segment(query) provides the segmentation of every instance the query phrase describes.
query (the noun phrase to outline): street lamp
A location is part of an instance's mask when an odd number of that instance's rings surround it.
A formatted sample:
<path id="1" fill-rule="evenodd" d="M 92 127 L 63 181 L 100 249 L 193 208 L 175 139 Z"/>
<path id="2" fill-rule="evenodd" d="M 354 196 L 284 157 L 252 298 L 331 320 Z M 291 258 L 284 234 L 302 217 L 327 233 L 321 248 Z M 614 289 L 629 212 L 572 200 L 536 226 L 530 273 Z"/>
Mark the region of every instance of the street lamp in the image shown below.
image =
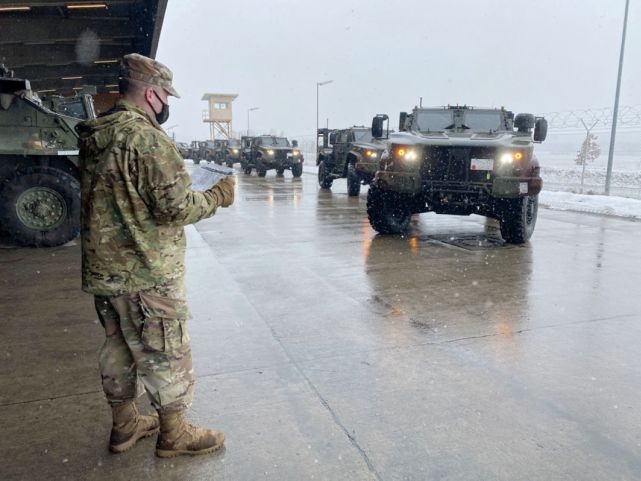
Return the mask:
<path id="1" fill-rule="evenodd" d="M 624 55 L 627 25 L 629 5 L 629 0 L 626 0 L 621 44 L 619 61 L 617 82 L 613 112 L 611 136 L 609 149 L 607 169 L 606 177 L 605 192 L 606 195 L 610 195 L 610 190 L 613 162 L 614 149 L 616 133 L 620 91 L 622 74 Z"/>
<path id="2" fill-rule="evenodd" d="M 316 103 L 316 133 L 315 137 L 316 141 L 316 152 L 318 156 L 318 140 L 319 118 L 319 87 L 333 82 L 333 80 L 326 80 L 328 81 L 317 82 L 316 85 L 316 98 L 317 102 Z"/>
<path id="3" fill-rule="evenodd" d="M 250 123 L 250 112 L 253 111 L 257 110 L 260 108 L 258 107 L 254 107 L 247 109 L 247 134 L 249 137 Z"/>

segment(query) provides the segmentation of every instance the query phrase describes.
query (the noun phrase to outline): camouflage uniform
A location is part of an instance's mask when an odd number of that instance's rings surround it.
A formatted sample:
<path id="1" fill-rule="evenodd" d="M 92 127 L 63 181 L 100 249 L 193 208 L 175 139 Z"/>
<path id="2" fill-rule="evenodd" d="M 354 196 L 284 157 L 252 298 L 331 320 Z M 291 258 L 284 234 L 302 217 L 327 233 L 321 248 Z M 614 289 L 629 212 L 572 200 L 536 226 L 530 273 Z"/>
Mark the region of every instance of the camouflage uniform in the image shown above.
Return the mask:
<path id="1" fill-rule="evenodd" d="M 185 322 L 189 318 L 184 289 L 184 270 L 185 239 L 183 226 L 211 216 L 223 202 L 222 195 L 215 189 L 203 192 L 192 192 L 190 177 L 176 148 L 154 119 L 133 104 L 120 100 L 112 111 L 97 119 L 79 124 L 82 204 L 81 225 L 83 290 L 95 295 L 96 308 L 107 336 L 100 354 L 100 368 L 104 391 L 111 406 L 133 399 L 136 395 L 137 379 L 141 381 L 155 408 L 168 411 L 185 409 L 191 402 L 194 384 L 189 339 Z M 137 80 L 146 80 L 158 85 L 158 79 L 137 76 Z M 132 61 L 135 72 L 145 71 Z"/>

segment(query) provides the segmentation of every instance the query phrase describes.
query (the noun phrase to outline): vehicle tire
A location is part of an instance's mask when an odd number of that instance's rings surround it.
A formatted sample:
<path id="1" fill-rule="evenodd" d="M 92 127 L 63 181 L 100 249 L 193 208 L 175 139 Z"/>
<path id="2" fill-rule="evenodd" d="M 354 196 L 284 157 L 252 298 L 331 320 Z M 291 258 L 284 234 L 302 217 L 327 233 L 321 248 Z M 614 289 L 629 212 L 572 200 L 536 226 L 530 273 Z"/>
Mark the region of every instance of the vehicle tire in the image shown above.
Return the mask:
<path id="1" fill-rule="evenodd" d="M 384 191 L 376 186 L 370 186 L 367 198 L 367 211 L 370 224 L 374 230 L 382 234 L 402 234 L 408 230 L 412 214 L 411 210 L 406 199 L 400 194 Z"/>
<path id="2" fill-rule="evenodd" d="M 360 195 L 361 183 L 360 178 L 356 172 L 354 167 L 351 163 L 348 167 L 347 178 L 347 182 L 348 196 L 352 196 L 352 197 Z"/>
<path id="3" fill-rule="evenodd" d="M 18 172 L 0 187 L 0 216 L 2 220 L 2 228 L 18 243 L 25 246 L 50 247 L 61 245 L 75 238 L 80 231 L 80 185 L 78 180 L 70 173 L 51 167 L 34 167 Z"/>
<path id="4" fill-rule="evenodd" d="M 249 166 L 245 166 L 244 168 L 243 166 L 243 170 L 246 175 L 251 175 L 252 169 L 253 168 Z"/>
<path id="5" fill-rule="evenodd" d="M 226 163 L 227 167 L 232 168 L 233 168 L 234 163 L 231 161 L 227 161 Z"/>
<path id="6" fill-rule="evenodd" d="M 265 177 L 267 172 L 267 169 L 264 167 L 258 167 L 256 168 L 257 172 L 257 175 L 260 177 Z"/>
<path id="7" fill-rule="evenodd" d="M 301 176 L 303 172 L 303 166 L 302 162 L 297 164 L 293 164 L 291 168 L 291 170 L 293 177 L 297 178 L 301 177 Z"/>
<path id="8" fill-rule="evenodd" d="M 198 160 L 194 159 L 193 162 L 196 166 L 197 165 L 200 163 L 200 160 Z"/>
<path id="9" fill-rule="evenodd" d="M 320 161 L 318 168 L 318 182 L 321 188 L 326 189 L 330 189 L 333 183 L 333 179 L 327 177 L 327 170 L 326 166 L 325 161 Z"/>
<path id="10" fill-rule="evenodd" d="M 283 168 L 280 168 L 276 169 L 277 176 L 283 176 L 285 169 Z"/>
<path id="11" fill-rule="evenodd" d="M 505 242 L 513 244 L 522 244 L 528 241 L 533 234 L 537 218 L 538 208 L 538 195 L 512 199 L 505 199 L 501 200 L 498 214 L 501 234 Z"/>

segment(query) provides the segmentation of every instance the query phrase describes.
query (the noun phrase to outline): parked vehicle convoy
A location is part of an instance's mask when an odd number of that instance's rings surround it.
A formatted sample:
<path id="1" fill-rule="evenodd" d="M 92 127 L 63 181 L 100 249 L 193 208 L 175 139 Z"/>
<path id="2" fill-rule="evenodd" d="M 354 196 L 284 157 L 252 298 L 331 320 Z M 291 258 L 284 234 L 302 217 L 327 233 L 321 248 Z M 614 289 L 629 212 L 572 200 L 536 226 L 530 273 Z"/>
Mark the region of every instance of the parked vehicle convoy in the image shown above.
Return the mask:
<path id="1" fill-rule="evenodd" d="M 321 187 L 327 189 L 331 188 L 333 181 L 339 178 L 347 178 L 347 188 L 349 196 L 359 196 L 361 184 L 370 184 L 378 167 L 381 155 L 385 149 L 385 142 L 372 136 L 370 127 L 356 126 L 350 128 L 331 131 L 327 129 L 319 129 L 317 134 L 320 141 L 316 164 L 318 168 L 318 182 Z"/>
<path id="2" fill-rule="evenodd" d="M 221 166 L 226 160 L 227 152 L 227 139 L 216 139 L 212 141 L 207 141 L 206 156 L 208 162 L 213 162 Z"/>
<path id="3" fill-rule="evenodd" d="M 81 120 L 96 118 L 91 95 L 82 95 L 69 98 L 59 97 L 42 99 L 32 91 L 29 80 L 14 78 L 12 72 L 0 65 L 0 227 L 15 242 L 22 245 L 47 247 L 61 245 L 75 238 L 79 232 L 80 222 L 80 192 L 78 162 L 78 135 L 74 128 Z"/>
<path id="4" fill-rule="evenodd" d="M 293 141 L 294 145 L 290 145 L 289 140 L 285 137 L 280 137 L 268 135 L 251 138 L 250 148 L 245 153 L 243 169 L 246 174 L 250 174 L 253 168 L 255 168 L 259 177 L 264 177 L 268 170 L 275 169 L 278 175 L 282 175 L 286 169 L 291 170 L 294 177 L 298 177 L 302 176 L 304 158 L 297 145 L 297 141 Z"/>
<path id="5" fill-rule="evenodd" d="M 368 193 L 367 209 L 370 225 L 381 234 L 397 234 L 407 231 L 412 214 L 431 211 L 440 214 L 463 215 L 477 214 L 498 219 L 502 238 L 509 243 L 520 244 L 526 242 L 534 232 L 538 208 L 538 195 L 542 187 L 539 164 L 534 153 L 534 145 L 545 140 L 547 133 L 547 120 L 530 114 L 515 114 L 504 109 L 487 109 L 449 106 L 441 108 L 415 108 L 411 114 L 401 113 L 399 125 L 401 133 L 388 140 L 388 145 Z M 379 115 L 372 120 L 372 133 L 375 138 L 383 138 L 387 115 Z"/>

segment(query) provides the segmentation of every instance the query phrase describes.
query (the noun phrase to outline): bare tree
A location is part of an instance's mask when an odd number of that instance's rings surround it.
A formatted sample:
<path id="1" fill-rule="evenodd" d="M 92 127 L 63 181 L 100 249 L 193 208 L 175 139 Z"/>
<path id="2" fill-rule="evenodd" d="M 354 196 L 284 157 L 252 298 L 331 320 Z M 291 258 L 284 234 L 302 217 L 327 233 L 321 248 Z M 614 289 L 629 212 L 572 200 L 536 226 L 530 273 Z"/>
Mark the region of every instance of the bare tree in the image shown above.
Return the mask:
<path id="1" fill-rule="evenodd" d="M 580 192 L 583 193 L 585 171 L 587 163 L 592 163 L 601 155 L 601 149 L 598 143 L 596 142 L 597 138 L 594 134 L 588 132 L 584 141 L 583 142 L 581 147 L 577 154 L 575 161 L 576 164 L 582 166 L 581 179 L 581 185 Z"/>

